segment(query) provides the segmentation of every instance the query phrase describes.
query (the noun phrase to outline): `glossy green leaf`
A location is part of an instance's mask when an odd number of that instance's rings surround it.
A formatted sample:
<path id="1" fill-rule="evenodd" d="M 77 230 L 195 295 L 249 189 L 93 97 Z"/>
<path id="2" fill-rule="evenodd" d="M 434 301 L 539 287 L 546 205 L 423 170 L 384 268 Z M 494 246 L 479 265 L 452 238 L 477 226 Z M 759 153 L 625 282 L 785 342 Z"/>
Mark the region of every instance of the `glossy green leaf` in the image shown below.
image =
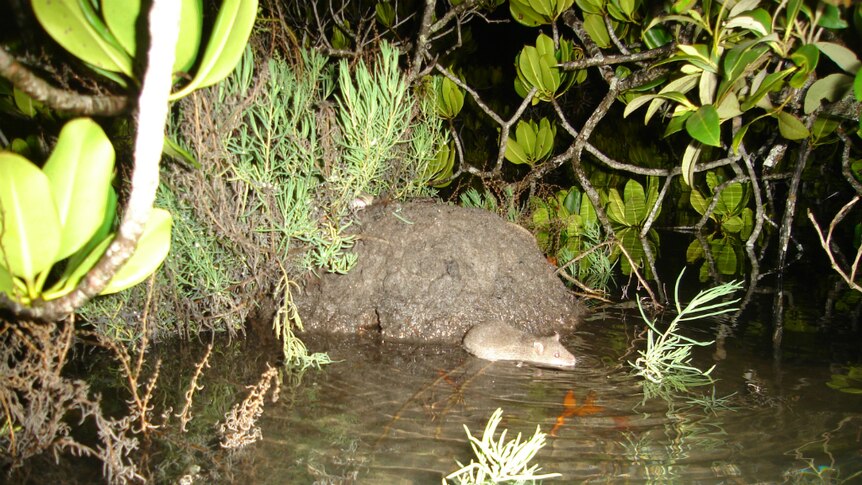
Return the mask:
<path id="1" fill-rule="evenodd" d="M 101 0 L 101 10 L 105 23 L 117 41 L 129 56 L 135 57 L 137 40 L 136 24 L 139 16 L 141 7 L 140 0 Z"/>
<path id="2" fill-rule="evenodd" d="M 789 0 L 786 7 L 785 12 L 785 25 L 793 25 L 801 8 L 802 8 L 804 0 Z"/>
<path id="3" fill-rule="evenodd" d="M 101 294 L 104 295 L 118 292 L 140 283 L 155 271 L 168 254 L 170 248 L 172 220 L 170 213 L 163 209 L 154 208 L 133 254 L 112 278 Z"/>
<path id="4" fill-rule="evenodd" d="M 114 149 L 101 127 L 89 118 L 80 118 L 67 123 L 61 131 L 56 145 L 43 169 L 50 183 L 61 229 L 60 246 L 56 256 L 57 260 L 64 259 L 79 250 L 93 235 L 104 219 L 114 166 Z"/>
<path id="5" fill-rule="evenodd" d="M 81 257 L 75 261 L 75 266 L 69 265 L 60 280 L 53 286 L 42 294 L 42 298 L 46 300 L 53 300 L 64 296 L 72 292 L 87 274 L 98 262 L 112 241 L 113 236 L 102 239 L 86 253 L 81 253 Z"/>
<path id="6" fill-rule="evenodd" d="M 531 7 L 528 0 L 510 0 L 510 12 L 513 18 L 518 22 L 529 27 L 535 27 L 547 23 L 542 15 Z"/>
<path id="7" fill-rule="evenodd" d="M 171 99 L 178 99 L 197 89 L 207 87 L 220 81 L 230 74 L 242 56 L 257 14 L 258 0 L 225 0 L 220 8 L 202 58 L 193 79 L 179 91 L 171 95 Z"/>
<path id="8" fill-rule="evenodd" d="M 769 50 L 768 46 L 761 44 L 753 46 L 738 46 L 731 49 L 725 54 L 722 63 L 722 70 L 726 79 L 728 84 L 732 85 L 744 74 L 746 73 L 750 66 L 758 62 L 760 58 L 768 54 Z"/>
<path id="9" fill-rule="evenodd" d="M 452 176 L 455 157 L 455 150 L 451 142 L 442 146 L 435 157 L 430 161 L 426 170 L 430 178 L 429 185 L 439 188 L 446 187 L 452 182 L 448 179 Z"/>
<path id="10" fill-rule="evenodd" d="M 97 31 L 88 20 L 79 0 L 33 0 L 31 4 L 38 21 L 51 37 L 65 49 L 80 59 L 98 68 L 113 72 L 119 72 L 130 78 L 133 76 L 132 57 L 119 46 L 114 44 Z"/>
<path id="11" fill-rule="evenodd" d="M 80 281 L 98 261 L 112 239 L 111 234 L 114 228 L 116 220 L 117 200 L 116 192 L 112 188 L 108 193 L 107 207 L 105 213 L 105 218 L 90 240 L 77 252 L 69 258 L 63 273 L 54 286 L 42 295 L 47 300 L 61 297 L 70 292 L 78 285 Z"/>
<path id="12" fill-rule="evenodd" d="M 609 33 L 602 16 L 588 13 L 584 13 L 584 19 L 583 24 L 585 29 L 590 37 L 599 47 L 604 49 L 610 47 L 611 43 Z"/>
<path id="13" fill-rule="evenodd" d="M 862 101 L 862 68 L 856 72 L 854 80 L 853 87 L 854 91 L 854 95 L 857 101 Z"/>
<path id="14" fill-rule="evenodd" d="M 25 280 L 28 285 L 32 284 L 36 275 L 49 269 L 54 264 L 60 245 L 60 224 L 52 197 L 50 185 L 47 177 L 37 166 L 19 155 L 9 152 L 0 152 L 0 215 L 2 219 L 3 231 L 0 235 L 0 262 L 9 272 Z"/>
<path id="15" fill-rule="evenodd" d="M 648 49 L 655 49 L 668 44 L 674 40 L 671 34 L 662 26 L 655 26 L 642 33 L 642 38 Z"/>
<path id="16" fill-rule="evenodd" d="M 603 7 L 607 0 L 575 0 L 578 7 L 582 12 L 591 14 L 600 15 L 603 13 Z"/>
<path id="17" fill-rule="evenodd" d="M 438 115 L 445 119 L 452 119 L 458 115 L 463 107 L 465 95 L 464 91 L 455 83 L 444 76 L 437 86 L 436 107 Z"/>
<path id="18" fill-rule="evenodd" d="M 203 23 L 203 9 L 202 0 L 181 0 L 180 27 L 179 36 L 175 51 L 174 72 L 188 72 L 196 60 L 200 45 Z M 105 23 L 124 50 L 133 57 L 137 57 L 137 43 L 138 21 L 141 11 L 141 0 L 101 0 L 101 10 Z"/>
<path id="19" fill-rule="evenodd" d="M 4 294 L 8 297 L 17 300 L 18 298 L 14 292 L 15 287 L 12 275 L 10 274 L 2 264 L 0 264 L 0 293 Z"/>
<path id="20" fill-rule="evenodd" d="M 810 133 L 803 123 L 795 115 L 782 111 L 780 111 L 777 115 L 779 131 L 782 137 L 789 140 L 799 140 L 807 138 Z"/>
<path id="21" fill-rule="evenodd" d="M 685 124 L 685 128 L 688 134 L 696 140 L 704 144 L 717 147 L 721 147 L 720 132 L 720 120 L 716 108 L 712 105 L 706 105 L 701 107 L 693 114 L 688 119 Z"/>
<path id="22" fill-rule="evenodd" d="M 536 137 L 536 146 L 535 150 L 538 160 L 544 159 L 550 154 L 554 144 L 556 130 L 556 126 L 550 122 L 547 118 L 542 118 L 539 123 L 538 130 Z"/>
<path id="23" fill-rule="evenodd" d="M 507 140 L 505 158 L 515 164 L 530 164 L 531 162 L 526 150 L 513 138 L 509 137 Z"/>

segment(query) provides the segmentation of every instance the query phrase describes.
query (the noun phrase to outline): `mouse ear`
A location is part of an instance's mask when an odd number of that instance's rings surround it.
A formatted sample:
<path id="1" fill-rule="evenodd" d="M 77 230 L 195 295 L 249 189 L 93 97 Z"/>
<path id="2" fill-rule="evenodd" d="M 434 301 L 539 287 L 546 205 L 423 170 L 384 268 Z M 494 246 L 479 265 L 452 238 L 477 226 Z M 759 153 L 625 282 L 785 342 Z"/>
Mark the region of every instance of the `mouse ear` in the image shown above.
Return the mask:
<path id="1" fill-rule="evenodd" d="M 535 341 L 533 342 L 533 346 L 534 352 L 538 355 L 539 355 L 543 354 L 544 350 L 544 345 L 539 341 Z"/>
<path id="2" fill-rule="evenodd" d="M 559 342 L 560 340 L 560 336 L 559 332 L 555 332 L 554 335 L 554 339 Z"/>

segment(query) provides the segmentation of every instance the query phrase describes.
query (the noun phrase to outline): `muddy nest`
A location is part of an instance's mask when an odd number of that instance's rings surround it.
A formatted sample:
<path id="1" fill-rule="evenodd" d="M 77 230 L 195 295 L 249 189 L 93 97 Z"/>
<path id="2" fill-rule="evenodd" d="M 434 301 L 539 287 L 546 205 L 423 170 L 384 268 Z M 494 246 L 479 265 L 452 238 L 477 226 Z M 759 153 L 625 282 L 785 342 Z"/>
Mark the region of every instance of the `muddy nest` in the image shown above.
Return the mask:
<path id="1" fill-rule="evenodd" d="M 485 210 L 429 203 L 381 204 L 364 211 L 357 227 L 357 265 L 348 275 L 326 274 L 309 282 L 296 300 L 306 330 L 379 335 L 385 339 L 445 342 L 458 342 L 470 327 L 481 321 L 498 320 L 534 333 L 565 332 L 573 329 L 583 311 L 582 306 L 555 275 L 528 231 Z"/>

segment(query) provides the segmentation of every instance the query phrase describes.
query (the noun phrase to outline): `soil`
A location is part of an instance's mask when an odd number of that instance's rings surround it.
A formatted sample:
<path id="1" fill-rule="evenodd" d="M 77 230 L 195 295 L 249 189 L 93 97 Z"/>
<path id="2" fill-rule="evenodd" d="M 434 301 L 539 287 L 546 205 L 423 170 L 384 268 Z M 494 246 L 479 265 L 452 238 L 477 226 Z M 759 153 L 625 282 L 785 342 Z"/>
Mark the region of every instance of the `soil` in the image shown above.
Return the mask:
<path id="1" fill-rule="evenodd" d="M 485 210 L 426 202 L 376 204 L 362 212 L 357 224 L 356 265 L 347 275 L 330 273 L 312 279 L 295 298 L 305 330 L 355 334 L 368 334 L 391 340 L 458 343 L 468 329 L 480 322 L 499 321 L 534 334 L 567 333 L 572 332 L 585 309 L 554 273 L 554 267 L 547 262 L 529 231 Z"/>

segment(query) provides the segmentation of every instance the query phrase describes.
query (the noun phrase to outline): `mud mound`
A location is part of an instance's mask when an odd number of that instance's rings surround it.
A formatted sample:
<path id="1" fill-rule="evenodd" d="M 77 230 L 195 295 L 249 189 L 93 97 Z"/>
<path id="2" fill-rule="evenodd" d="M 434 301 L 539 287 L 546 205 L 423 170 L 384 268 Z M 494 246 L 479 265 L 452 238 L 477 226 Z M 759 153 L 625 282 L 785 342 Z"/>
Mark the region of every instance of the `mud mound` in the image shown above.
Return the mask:
<path id="1" fill-rule="evenodd" d="M 481 321 L 497 320 L 534 333 L 572 330 L 584 309 L 556 276 L 528 231 L 487 211 L 432 203 L 393 204 L 372 207 L 362 215 L 355 250 L 359 258 L 355 268 L 347 275 L 327 274 L 310 282 L 296 300 L 306 330 L 334 332 L 376 334 L 386 339 L 446 342 L 458 342 L 469 328 Z"/>

